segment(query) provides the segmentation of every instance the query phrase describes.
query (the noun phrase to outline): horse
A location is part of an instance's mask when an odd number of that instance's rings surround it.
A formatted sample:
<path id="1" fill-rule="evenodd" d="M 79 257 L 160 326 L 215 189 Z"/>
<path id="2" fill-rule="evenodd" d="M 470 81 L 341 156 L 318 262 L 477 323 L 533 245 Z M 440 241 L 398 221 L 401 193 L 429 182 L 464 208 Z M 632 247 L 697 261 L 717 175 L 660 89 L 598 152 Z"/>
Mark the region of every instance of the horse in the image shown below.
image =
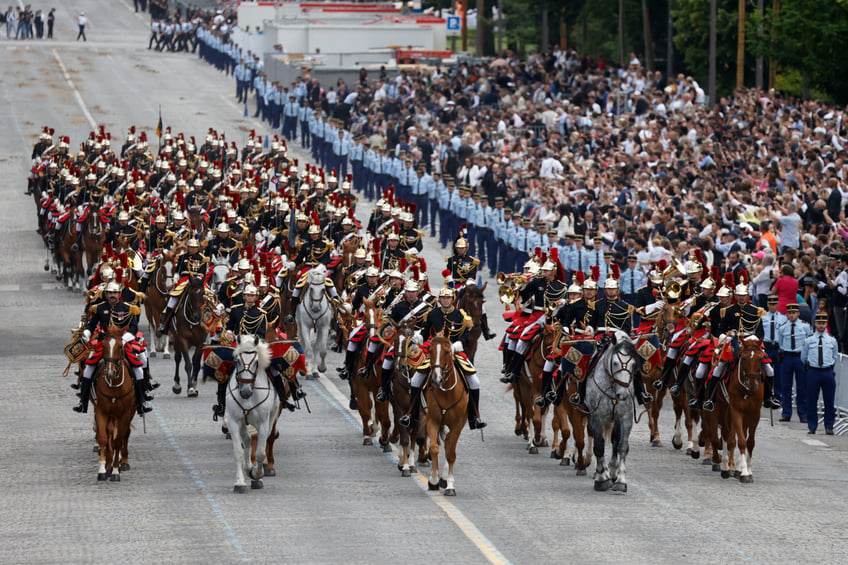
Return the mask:
<path id="1" fill-rule="evenodd" d="M 330 326 L 333 319 L 333 308 L 326 294 L 325 285 L 327 274 L 327 268 L 322 263 L 307 271 L 307 284 L 302 290 L 301 301 L 297 309 L 296 318 L 298 329 L 298 338 L 304 350 L 307 361 L 307 367 L 312 367 L 312 378 L 318 378 L 320 373 L 326 372 L 325 358 L 327 353 L 327 344 Z M 316 355 L 321 358 L 316 371 L 315 362 Z M 313 330 L 317 336 L 313 347 L 312 334 Z"/>
<path id="2" fill-rule="evenodd" d="M 181 394 L 182 390 L 180 382 L 180 364 L 184 360 L 188 386 L 187 397 L 198 397 L 197 384 L 197 376 L 200 370 L 204 343 L 207 336 L 207 332 L 202 323 L 202 317 L 206 302 L 206 289 L 202 278 L 191 277 L 174 311 L 169 324 L 169 331 L 172 335 L 172 340 L 174 347 L 175 371 L 172 391 L 176 394 Z M 189 351 L 193 346 L 194 350 L 193 355 L 189 356 Z"/>
<path id="3" fill-rule="evenodd" d="M 154 329 L 159 327 L 161 316 L 169 298 L 169 294 L 175 282 L 174 277 L 175 264 L 173 252 L 164 250 L 155 269 L 151 274 L 151 280 L 147 290 L 147 297 L 144 303 L 146 316 L 149 328 Z M 165 359 L 170 359 L 169 344 L 169 338 L 168 334 L 158 337 L 153 329 L 151 339 L 153 346 L 149 357 L 155 357 L 161 350 Z"/>
<path id="4" fill-rule="evenodd" d="M 635 372 L 640 370 L 641 359 L 632 341 L 626 333 L 616 330 L 609 336 L 610 342 L 590 376 L 590 380 L 587 384 L 586 403 L 589 410 L 589 425 L 594 437 L 593 452 L 596 459 L 596 467 L 594 475 L 594 490 L 599 491 L 606 491 L 610 489 L 617 492 L 627 493 L 625 460 L 629 450 L 629 437 L 634 423 L 635 405 L 632 380 Z M 608 467 L 605 457 L 605 446 L 609 441 L 612 445 L 612 453 Z"/>
<path id="5" fill-rule="evenodd" d="M 566 388 L 563 395 L 566 400 L 555 406 L 552 421 L 554 432 L 552 446 L 551 458 L 560 460 L 560 466 L 569 466 L 573 461 L 577 476 L 586 476 L 586 470 L 591 462 L 591 453 L 593 449 L 593 437 L 591 431 L 588 427 L 588 416 L 573 406 L 567 399 L 577 392 L 577 384 L 574 379 L 569 379 L 562 385 Z M 568 443 L 573 437 L 574 449 L 569 448 Z M 562 435 L 560 441 L 557 437 L 558 433 Z"/>
<path id="6" fill-rule="evenodd" d="M 716 407 L 718 423 L 721 427 L 721 444 L 714 432 L 711 443 L 714 451 L 713 463 L 723 442 L 724 450 L 721 460 L 721 475 L 724 479 L 737 475 L 741 483 L 748 484 L 753 483 L 752 466 L 752 454 L 755 444 L 755 436 L 760 417 L 764 394 L 762 364 L 764 355 L 761 346 L 761 340 L 755 336 L 749 335 L 741 339 L 741 347 L 734 361 L 727 372 L 727 378 L 720 383 L 720 390 L 716 395 Z M 740 454 L 738 472 L 735 468 L 735 450 L 738 446 Z M 719 404 L 724 410 L 718 412 Z"/>
<path id="7" fill-rule="evenodd" d="M 123 353 L 122 330 L 115 328 L 107 328 L 107 334 L 102 343 L 102 359 L 93 383 L 94 395 L 96 441 L 99 452 L 98 482 L 108 478 L 112 481 L 120 481 L 120 471 L 129 470 L 127 446 L 136 406 L 132 372 L 124 359 Z M 107 471 L 106 464 L 112 465 Z"/>
<path id="8" fill-rule="evenodd" d="M 425 387 L 425 397 L 428 407 L 426 419 L 426 426 L 431 462 L 431 471 L 428 483 L 428 490 L 436 491 L 443 487 L 445 496 L 456 496 L 453 469 L 456 458 L 456 445 L 467 420 L 467 410 L 468 394 L 455 367 L 451 341 L 444 335 L 437 335 L 430 340 L 429 354 L 430 362 L 429 386 Z M 447 464 L 447 473 L 440 471 L 446 466 L 440 465 L 439 454 Z M 440 440 L 443 444 L 444 449 L 440 449 Z"/>
<path id="9" fill-rule="evenodd" d="M 353 371 L 350 375 L 349 379 L 351 390 L 350 408 L 358 410 L 362 422 L 363 438 L 363 445 L 372 445 L 372 437 L 376 435 L 375 423 L 379 422 L 381 429 L 380 443 L 385 453 L 390 451 L 389 443 L 389 432 L 391 425 L 388 402 L 375 402 L 382 380 L 382 358 L 378 359 L 371 374 L 359 377 L 358 371 L 364 364 L 370 339 L 376 336 L 383 321 L 382 310 L 374 301 L 364 300 L 364 317 L 367 333 L 363 340 L 362 346 Z"/>
<path id="10" fill-rule="evenodd" d="M 465 352 L 468 358 L 473 364 L 482 330 L 481 322 L 485 300 L 484 294 L 487 284 L 487 282 L 480 287 L 473 285 L 466 285 L 461 292 L 457 307 L 465 311 L 473 321 L 473 325 L 469 331 L 468 343 L 465 348 Z"/>
<path id="11" fill-rule="evenodd" d="M 265 371 L 270 364 L 270 354 L 268 345 L 251 336 L 242 336 L 233 354 L 235 365 L 234 374 L 227 385 L 226 412 L 228 425 L 233 443 L 234 456 L 236 465 L 236 481 L 234 487 L 235 493 L 246 493 L 245 472 L 251 477 L 251 489 L 262 489 L 264 485 L 262 480 L 265 473 L 264 466 L 266 462 L 266 445 L 278 418 L 280 402 L 276 392 Z M 254 462 L 251 457 L 252 440 L 248 425 L 252 425 L 256 432 Z"/>
<path id="12" fill-rule="evenodd" d="M 551 326 L 546 325 L 541 329 L 542 335 L 535 338 L 531 348 L 531 354 L 525 366 L 526 379 L 520 379 L 519 386 L 522 405 L 528 417 L 532 423 L 533 435 L 528 442 L 528 453 L 534 455 L 539 453 L 538 447 L 545 447 L 549 445 L 548 439 L 545 432 L 549 408 L 548 404 L 543 408 L 536 405 L 534 400 L 543 394 L 541 383 L 542 372 L 554 340 L 554 331 Z"/>
<path id="13" fill-rule="evenodd" d="M 101 216 L 101 207 L 99 201 L 93 201 L 90 205 L 85 221 L 82 227 L 82 240 L 83 248 L 80 252 L 84 252 L 85 258 L 85 275 L 90 276 L 98 262 L 105 243 L 106 231 Z"/>
<path id="14" fill-rule="evenodd" d="M 652 447 L 662 447 L 658 422 L 668 385 L 659 391 L 654 387 L 654 383 L 659 380 L 662 374 L 662 364 L 656 363 L 651 366 L 650 370 L 643 371 L 643 380 L 647 392 L 653 396 L 654 399 L 647 411 L 650 434 L 649 440 Z M 680 321 L 683 317 L 683 311 L 681 305 L 669 304 L 664 304 L 657 316 L 655 326 L 655 331 L 660 344 L 661 351 L 667 351 L 672 338 L 678 327 Z M 692 433 L 693 423 L 686 396 L 681 392 L 677 397 L 673 397 L 673 406 L 675 417 L 674 434 L 672 440 L 672 444 L 675 449 L 681 449 L 682 444 L 681 418 L 684 421 L 688 437 L 688 447 L 687 452 L 691 454 L 694 446 Z M 685 347 L 685 342 L 676 360 L 677 366 L 675 371 L 680 370 L 679 365 L 684 357 Z M 664 353 L 661 359 L 665 360 Z"/>
<path id="15" fill-rule="evenodd" d="M 211 259 L 211 263 L 212 275 L 210 281 L 210 289 L 217 295 L 221 285 L 227 280 L 230 272 L 230 264 L 227 258 L 217 256 Z"/>
<path id="16" fill-rule="evenodd" d="M 68 291 L 82 291 L 85 287 L 84 275 L 82 271 L 82 265 L 81 252 L 73 249 L 76 242 L 76 235 L 74 231 L 76 223 L 72 213 L 56 234 L 54 250 L 58 273 L 57 277 L 62 280 Z"/>
<path id="17" fill-rule="evenodd" d="M 398 467 L 403 477 L 409 477 L 416 472 L 416 466 L 410 463 L 410 457 L 413 447 L 413 441 L 418 444 L 418 464 L 427 463 L 426 442 L 422 417 L 416 418 L 418 425 L 414 431 L 399 424 L 400 417 L 410 411 L 411 399 L 411 374 L 413 370 L 409 363 L 410 358 L 417 359 L 423 359 L 423 351 L 419 345 L 408 339 L 401 342 L 400 336 L 405 334 L 403 325 L 395 338 L 395 364 L 392 382 L 392 390 L 391 401 L 393 416 L 393 431 L 390 443 L 397 442 L 399 447 Z M 419 404 L 419 416 L 424 409 Z"/>

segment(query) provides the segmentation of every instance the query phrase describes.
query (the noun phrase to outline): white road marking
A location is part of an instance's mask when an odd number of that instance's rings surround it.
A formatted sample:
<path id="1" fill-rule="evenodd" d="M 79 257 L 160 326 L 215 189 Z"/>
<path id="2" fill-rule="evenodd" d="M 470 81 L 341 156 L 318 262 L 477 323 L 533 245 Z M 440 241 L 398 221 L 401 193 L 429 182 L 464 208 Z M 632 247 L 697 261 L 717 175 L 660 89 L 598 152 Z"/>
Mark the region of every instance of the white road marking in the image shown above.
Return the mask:
<path id="1" fill-rule="evenodd" d="M 802 442 L 809 446 L 816 447 L 830 447 L 829 445 L 821 441 L 814 439 L 803 439 Z"/>
<path id="2" fill-rule="evenodd" d="M 88 109 L 80 93 L 76 87 L 56 49 L 51 49 L 53 55 L 59 66 L 66 81 L 73 92 L 76 99 L 83 113 L 93 130 L 97 128 L 97 123 Z"/>
<path id="3" fill-rule="evenodd" d="M 20 290 L 20 285 L 14 284 L 0 284 L 0 292 L 16 292 Z"/>

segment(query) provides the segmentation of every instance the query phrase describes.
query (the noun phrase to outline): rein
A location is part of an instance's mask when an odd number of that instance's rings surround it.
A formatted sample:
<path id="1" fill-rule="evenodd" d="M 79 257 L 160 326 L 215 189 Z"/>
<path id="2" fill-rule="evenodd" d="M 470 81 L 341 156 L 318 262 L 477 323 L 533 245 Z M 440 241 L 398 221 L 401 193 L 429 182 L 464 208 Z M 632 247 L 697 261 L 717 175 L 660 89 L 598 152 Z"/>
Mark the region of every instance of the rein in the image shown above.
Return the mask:
<path id="1" fill-rule="evenodd" d="M 429 380 L 433 380 L 433 374 L 435 369 L 439 369 L 443 376 L 452 375 L 453 384 L 447 388 L 440 384 L 434 385 L 440 392 L 451 392 L 457 387 L 459 380 L 455 367 L 453 365 L 453 355 L 449 353 L 450 362 L 447 368 L 438 363 L 434 364 L 431 361 L 431 366 Z M 434 390 L 433 397 L 441 413 L 442 418 L 451 409 L 457 405 L 462 399 L 464 395 L 460 395 L 454 402 L 447 406 L 443 406 Z M 442 344 L 438 344 L 434 350 L 441 362 L 441 352 Z M 442 378 L 443 384 L 448 379 Z M 431 342 L 431 352 L 434 345 Z"/>
<path id="2" fill-rule="evenodd" d="M 202 319 L 201 314 L 196 313 L 193 307 L 190 308 L 189 304 L 190 300 L 190 296 L 187 289 L 185 298 L 183 301 L 183 317 L 186 322 L 191 326 L 196 327 L 201 323 Z M 193 318 L 189 318 L 189 307 L 191 311 L 192 317 Z"/>
<path id="3" fill-rule="evenodd" d="M 271 386 L 263 387 L 258 387 L 254 385 L 258 377 L 259 365 L 257 357 L 258 353 L 254 351 L 252 352 L 247 352 L 239 354 L 239 360 L 242 365 L 242 370 L 236 373 L 236 382 L 239 384 L 253 384 L 253 390 L 261 390 L 266 391 L 265 397 L 254 405 L 246 409 L 239 399 L 239 395 L 234 394 L 234 387 L 228 387 L 228 391 L 230 396 L 243 413 L 245 417 L 252 411 L 260 406 L 270 398 L 271 392 Z M 246 372 L 251 376 L 247 378 L 240 376 Z M 244 356 L 249 356 L 249 361 L 245 363 Z"/>
<path id="4" fill-rule="evenodd" d="M 306 313 L 312 323 L 312 328 L 317 329 L 317 321 L 323 317 L 329 310 L 329 302 L 326 298 L 323 288 L 323 281 L 322 281 L 319 295 L 316 299 L 313 293 L 314 288 L 320 285 L 311 283 L 307 292 L 308 303 L 311 307 L 305 308 Z M 313 310 L 317 309 L 320 311 L 317 314 L 313 315 Z M 324 303 L 328 303 L 326 307 L 322 307 Z"/>

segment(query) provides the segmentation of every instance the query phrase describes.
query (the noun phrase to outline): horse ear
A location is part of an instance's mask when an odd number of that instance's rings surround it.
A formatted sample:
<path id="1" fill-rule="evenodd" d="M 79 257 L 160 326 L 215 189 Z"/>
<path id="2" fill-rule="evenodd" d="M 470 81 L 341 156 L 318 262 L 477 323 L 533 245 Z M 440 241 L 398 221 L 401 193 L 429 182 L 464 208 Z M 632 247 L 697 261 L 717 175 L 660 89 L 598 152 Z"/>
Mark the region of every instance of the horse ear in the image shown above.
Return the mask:
<path id="1" fill-rule="evenodd" d="M 256 345 L 258 346 L 259 341 L 258 336 L 254 336 L 254 345 Z"/>

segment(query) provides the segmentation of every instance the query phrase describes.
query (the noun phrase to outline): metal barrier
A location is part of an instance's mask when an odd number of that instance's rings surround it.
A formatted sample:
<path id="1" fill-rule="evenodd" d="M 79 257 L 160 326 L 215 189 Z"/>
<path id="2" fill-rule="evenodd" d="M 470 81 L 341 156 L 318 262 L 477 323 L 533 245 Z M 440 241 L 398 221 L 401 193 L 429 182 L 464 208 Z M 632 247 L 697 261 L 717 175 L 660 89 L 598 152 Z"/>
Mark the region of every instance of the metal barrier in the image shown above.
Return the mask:
<path id="1" fill-rule="evenodd" d="M 843 354 L 839 354 L 835 366 L 836 391 L 835 395 L 836 417 L 836 421 L 834 427 L 834 433 L 840 435 L 848 433 L 848 355 Z M 823 408 L 823 403 L 819 401 L 818 408 L 818 416 L 822 426 Z"/>

